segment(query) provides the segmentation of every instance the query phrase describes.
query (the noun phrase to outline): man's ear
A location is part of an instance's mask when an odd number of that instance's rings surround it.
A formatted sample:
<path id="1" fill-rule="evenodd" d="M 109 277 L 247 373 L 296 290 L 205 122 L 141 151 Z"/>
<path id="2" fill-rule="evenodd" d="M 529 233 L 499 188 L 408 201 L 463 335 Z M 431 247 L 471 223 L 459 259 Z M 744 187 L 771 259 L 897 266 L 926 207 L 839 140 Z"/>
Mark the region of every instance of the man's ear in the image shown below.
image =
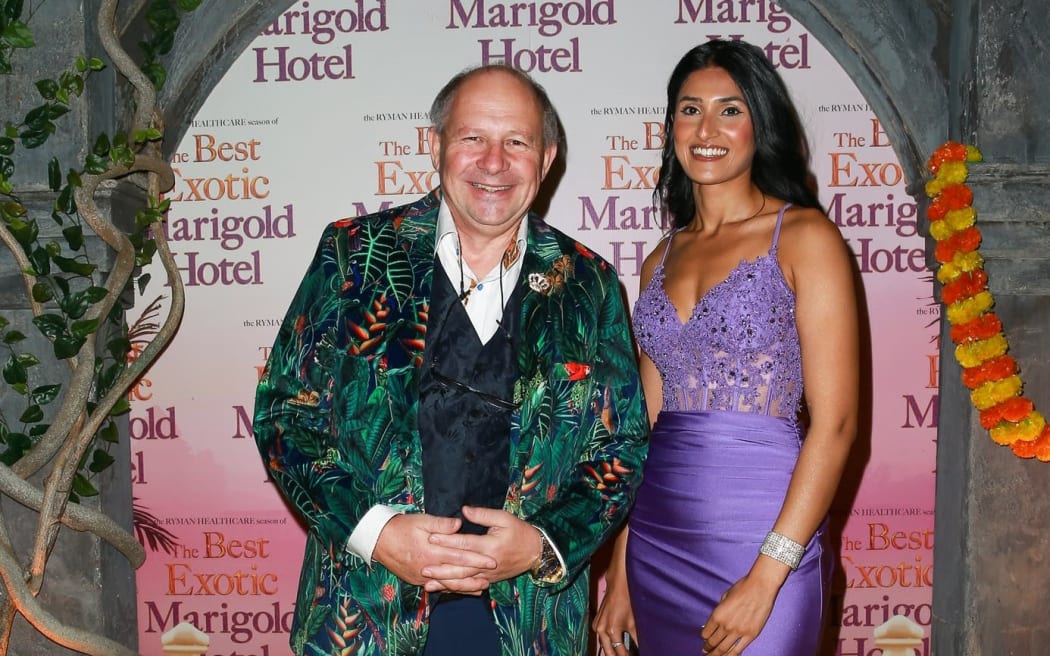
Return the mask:
<path id="1" fill-rule="evenodd" d="M 543 158 L 542 171 L 541 179 L 545 179 L 546 176 L 557 155 L 557 144 L 550 144 L 545 147 Z"/>

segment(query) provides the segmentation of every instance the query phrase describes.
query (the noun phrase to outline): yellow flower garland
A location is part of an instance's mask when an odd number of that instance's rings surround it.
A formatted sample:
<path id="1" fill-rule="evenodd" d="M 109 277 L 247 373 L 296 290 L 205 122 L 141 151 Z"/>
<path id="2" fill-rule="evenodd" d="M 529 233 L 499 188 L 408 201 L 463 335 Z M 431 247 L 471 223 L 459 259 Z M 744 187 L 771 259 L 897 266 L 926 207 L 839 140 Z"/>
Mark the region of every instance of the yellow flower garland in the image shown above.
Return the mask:
<path id="1" fill-rule="evenodd" d="M 957 360 L 963 368 L 963 381 L 971 390 L 971 400 L 980 413 L 980 421 L 996 444 L 1007 445 L 1017 457 L 1050 461 L 1050 427 L 1029 399 L 1022 396 L 1023 384 L 1016 363 L 1007 353 L 1010 344 L 1001 330 L 1001 322 L 992 310 L 994 299 L 987 287 L 987 276 L 983 268 L 984 261 L 978 250 L 981 237 L 975 224 L 976 212 L 972 205 L 972 192 L 966 184 L 969 163 L 981 161 L 981 154 L 976 148 L 949 141 L 936 150 L 929 159 L 928 169 L 935 177 L 926 183 L 926 193 L 932 199 L 926 213 L 930 221 L 930 233 L 937 243 L 935 255 L 939 263 L 937 278 L 943 284 L 942 295 Z"/>

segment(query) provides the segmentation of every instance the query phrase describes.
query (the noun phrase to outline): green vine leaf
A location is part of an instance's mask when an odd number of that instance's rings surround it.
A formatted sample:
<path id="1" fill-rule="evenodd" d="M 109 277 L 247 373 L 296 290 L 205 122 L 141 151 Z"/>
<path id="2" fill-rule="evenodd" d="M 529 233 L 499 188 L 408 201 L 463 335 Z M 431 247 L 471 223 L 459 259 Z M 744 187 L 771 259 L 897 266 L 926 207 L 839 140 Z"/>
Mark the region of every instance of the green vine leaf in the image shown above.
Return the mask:
<path id="1" fill-rule="evenodd" d="M 161 131 L 154 127 L 150 127 L 146 129 L 136 131 L 133 135 L 133 139 L 136 144 L 140 144 L 155 141 L 161 139 L 162 135 Z"/>
<path id="2" fill-rule="evenodd" d="M 57 359 L 64 360 L 76 356 L 86 339 L 82 338 L 78 339 L 67 333 L 57 336 L 54 342 L 54 352 Z"/>
<path id="3" fill-rule="evenodd" d="M 2 38 L 5 44 L 13 48 L 30 48 L 35 45 L 35 41 L 31 32 L 26 24 L 19 21 L 13 21 L 7 25 L 3 31 Z"/>
<path id="4" fill-rule="evenodd" d="M 12 345 L 20 342 L 25 340 L 26 336 L 21 331 L 15 330 L 11 330 L 4 335 L 3 340 L 4 345 Z"/>
<path id="5" fill-rule="evenodd" d="M 2 371 L 3 378 L 6 383 L 13 386 L 26 383 L 28 379 L 28 373 L 25 367 L 20 364 L 13 353 L 8 359 Z"/>
<path id="6" fill-rule="evenodd" d="M 70 294 L 70 288 L 68 282 L 65 278 L 57 277 L 53 279 L 55 284 L 65 296 Z"/>
<path id="7" fill-rule="evenodd" d="M 74 321 L 71 327 L 71 332 L 73 336 L 79 339 L 85 338 L 89 335 L 97 331 L 99 324 L 99 319 L 91 319 L 89 320 L 82 320 Z"/>
<path id="8" fill-rule="evenodd" d="M 18 242 L 25 248 L 29 248 L 37 238 L 39 230 L 36 221 L 32 219 L 28 220 L 23 220 L 19 218 L 9 222 L 9 229 Z"/>
<path id="9" fill-rule="evenodd" d="M 44 282 L 36 282 L 32 289 L 32 297 L 35 302 L 40 303 L 45 303 L 53 299 L 53 291 L 50 285 Z"/>
<path id="10" fill-rule="evenodd" d="M 96 473 L 103 471 L 115 462 L 115 458 L 103 449 L 95 449 L 92 455 L 92 460 L 88 468 L 91 472 Z"/>
<path id="11" fill-rule="evenodd" d="M 100 133 L 96 139 L 92 148 L 93 154 L 99 157 L 106 157 L 111 147 L 111 143 L 108 135 L 104 133 Z"/>
<path id="12" fill-rule="evenodd" d="M 35 85 L 41 96 L 46 100 L 54 100 L 59 89 L 60 88 L 58 82 L 52 79 L 44 79 L 36 82 Z"/>
<path id="13" fill-rule="evenodd" d="M 85 159 L 84 171 L 90 174 L 98 175 L 104 173 L 108 168 L 109 163 L 106 157 L 91 153 Z"/>
<path id="14" fill-rule="evenodd" d="M 7 435 L 6 441 L 9 449 L 0 457 L 0 461 L 4 462 L 4 464 L 10 465 L 19 460 L 25 452 L 32 447 L 32 442 L 29 436 L 23 433 L 12 432 Z"/>
<path id="15" fill-rule="evenodd" d="M 22 12 L 23 4 L 23 0 L 7 0 L 6 4 L 0 4 L 2 8 L 2 15 L 6 22 L 4 23 L 13 21 L 19 18 Z"/>
<path id="16" fill-rule="evenodd" d="M 75 293 L 67 296 L 60 301 L 59 305 L 68 318 L 76 320 L 83 316 L 89 306 L 87 299 L 82 293 Z"/>
<path id="17" fill-rule="evenodd" d="M 53 123 L 48 122 L 41 126 L 29 129 L 23 131 L 18 135 L 24 147 L 32 149 L 42 145 L 46 142 L 50 135 L 54 133 L 55 127 Z"/>
<path id="18" fill-rule="evenodd" d="M 83 292 L 89 303 L 94 304 L 99 302 L 105 298 L 108 294 L 108 292 L 104 287 L 93 286 L 88 288 Z"/>
<path id="19" fill-rule="evenodd" d="M 49 275 L 51 270 L 50 263 L 50 255 L 43 247 L 37 247 L 29 254 L 29 258 L 32 265 L 32 269 L 31 274 L 39 276 L 44 276 Z"/>
<path id="20" fill-rule="evenodd" d="M 155 88 L 160 89 L 163 87 L 166 81 L 166 72 L 163 66 L 158 63 L 151 64 L 148 64 L 143 67 L 143 71 L 153 84 Z"/>
<path id="21" fill-rule="evenodd" d="M 110 420 L 106 424 L 98 433 L 99 438 L 108 443 L 117 443 L 119 440 L 119 431 L 116 424 Z"/>
<path id="22" fill-rule="evenodd" d="M 106 349 L 114 358 L 118 358 L 128 353 L 131 349 L 131 340 L 124 336 L 120 336 L 112 339 L 107 342 Z"/>
<path id="23" fill-rule="evenodd" d="M 24 424 L 36 423 L 43 419 L 43 410 L 38 405 L 32 404 L 26 408 L 26 409 L 20 416 L 19 420 Z"/>
<path id="24" fill-rule="evenodd" d="M 2 211 L 4 216 L 13 219 L 26 215 L 26 208 L 20 203 L 16 201 L 7 201 L 2 204 Z"/>
<path id="25" fill-rule="evenodd" d="M 126 396 L 120 399 L 112 408 L 109 413 L 112 416 L 119 416 L 130 412 L 130 404 Z"/>
<path id="26" fill-rule="evenodd" d="M 52 157 L 48 163 L 48 177 L 49 187 L 52 191 L 57 192 L 61 189 L 62 183 L 62 179 L 60 165 L 56 157 Z"/>
<path id="27" fill-rule="evenodd" d="M 57 396 L 61 389 L 61 384 L 51 384 L 37 387 L 32 390 L 30 394 L 30 402 L 42 406 L 51 403 Z"/>
<path id="28" fill-rule="evenodd" d="M 81 225 L 74 225 L 66 227 L 61 231 L 70 249 L 74 251 L 78 251 L 82 249 L 84 244 L 83 229 Z"/>
<path id="29" fill-rule="evenodd" d="M 15 359 L 23 366 L 28 369 L 29 368 L 37 365 L 41 362 L 33 353 L 20 353 L 15 356 Z"/>
<path id="30" fill-rule="evenodd" d="M 76 274 L 83 276 L 90 276 L 97 268 L 95 264 L 87 263 L 70 258 L 59 256 L 51 258 L 54 262 L 63 272 Z"/>
<path id="31" fill-rule="evenodd" d="M 66 331 L 66 322 L 65 318 L 57 314 L 51 313 L 45 313 L 33 318 L 33 323 L 44 336 L 50 339 L 55 339 L 57 336 Z"/>
<path id="32" fill-rule="evenodd" d="M 90 481 L 84 476 L 78 472 L 74 477 L 73 486 L 73 494 L 79 497 L 92 497 L 98 495 L 98 491 Z"/>
<path id="33" fill-rule="evenodd" d="M 73 185 L 64 186 L 56 200 L 55 205 L 56 210 L 69 214 L 76 212 L 76 206 L 73 194 Z"/>
<path id="34" fill-rule="evenodd" d="M 68 105 L 69 100 L 68 95 L 71 94 L 78 97 L 83 93 L 85 86 L 84 76 L 70 71 L 65 71 L 60 75 L 59 80 L 60 88 L 56 93 L 56 99 Z"/>

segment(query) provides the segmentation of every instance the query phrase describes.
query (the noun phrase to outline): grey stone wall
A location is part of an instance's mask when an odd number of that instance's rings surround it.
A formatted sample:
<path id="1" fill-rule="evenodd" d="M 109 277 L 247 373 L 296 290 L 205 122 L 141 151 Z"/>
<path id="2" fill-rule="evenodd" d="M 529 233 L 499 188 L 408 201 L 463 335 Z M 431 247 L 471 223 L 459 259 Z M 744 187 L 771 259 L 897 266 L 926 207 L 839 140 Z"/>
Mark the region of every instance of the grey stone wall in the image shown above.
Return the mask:
<path id="1" fill-rule="evenodd" d="M 53 553 L 39 600 L 62 621 L 78 627 L 89 627 L 133 648 L 137 643 L 134 571 L 123 556 L 93 536 L 63 528 Z M 26 3 L 34 12 L 30 25 L 38 46 L 29 51 L 15 51 L 16 75 L 0 77 L 0 120 L 16 122 L 41 101 L 33 83 L 70 67 L 78 54 L 101 55 L 94 19 L 100 0 L 53 0 L 43 3 Z M 44 148 L 18 151 L 14 191 L 39 221 L 43 237 L 51 230 L 58 241 L 62 241 L 58 226 L 49 219 L 54 198 L 47 191 L 47 161 L 54 156 L 67 166 L 82 161 L 95 135 L 104 130 L 112 134 L 118 118 L 115 110 L 117 91 L 112 70 L 90 77 L 84 102 L 73 102 L 73 111 L 58 120 L 61 127 Z M 118 462 L 95 481 L 101 495 L 84 503 L 96 509 L 102 508 L 130 531 L 132 526 L 129 442 L 126 429 L 120 445 L 113 453 Z M 47 352 L 50 347 L 32 324 L 26 290 L 13 258 L 5 248 L 0 248 L 0 312 L 33 341 L 33 351 Z M 6 498 L 0 500 L 8 531 L 22 560 L 31 547 L 36 531 L 38 515 Z M 8 653 L 14 656 L 56 656 L 75 653 L 57 646 L 19 617 Z M 111 189 L 98 197 L 99 205 L 108 216 L 126 216 L 133 206 L 142 202 L 141 194 Z M 57 381 L 69 375 L 65 362 L 46 361 L 31 371 L 31 385 Z M 113 261 L 102 241 L 90 236 L 85 242 L 93 260 L 104 273 Z M 21 414 L 21 398 L 2 398 L 0 404 L 8 419 Z M 42 486 L 38 476 L 33 483 Z"/>
<path id="2" fill-rule="evenodd" d="M 43 606 L 60 620 L 76 627 L 92 629 L 123 644 L 134 647 L 137 643 L 137 632 L 134 570 L 123 555 L 93 535 L 65 528 L 60 531 L 55 549 L 48 562 L 44 585 L 39 598 Z M 82 500 L 83 505 L 96 510 L 102 509 L 127 530 L 132 530 L 130 447 L 127 425 L 125 420 L 121 425 L 121 441 L 110 450 L 117 461 L 93 481 L 101 493 L 98 497 Z M 0 259 L 0 312 L 28 337 L 29 348 L 36 353 L 50 353 L 50 344 L 31 323 L 33 317 L 19 272 L 12 258 L 5 252 Z M 7 498 L 0 497 L 0 507 L 17 554 L 24 563 L 36 536 L 39 515 Z M 62 648 L 41 635 L 22 618 L 17 618 L 9 653 L 13 656 L 58 656 L 76 653 Z M 104 190 L 96 200 L 104 214 L 128 221 L 144 200 L 136 189 L 124 185 Z M 61 240 L 60 227 L 47 219 L 53 200 L 50 194 L 29 191 L 19 193 L 31 214 L 41 219 L 42 238 Z M 42 358 L 42 364 L 30 370 L 30 387 L 65 379 L 69 372 L 66 363 Z M 101 263 L 99 277 L 106 275 L 112 260 L 105 244 L 96 237 L 87 237 L 85 246 L 93 262 Z M 0 398 L 0 407 L 9 419 L 18 417 L 24 407 L 22 397 Z M 34 485 L 41 488 L 46 470 L 32 479 Z"/>

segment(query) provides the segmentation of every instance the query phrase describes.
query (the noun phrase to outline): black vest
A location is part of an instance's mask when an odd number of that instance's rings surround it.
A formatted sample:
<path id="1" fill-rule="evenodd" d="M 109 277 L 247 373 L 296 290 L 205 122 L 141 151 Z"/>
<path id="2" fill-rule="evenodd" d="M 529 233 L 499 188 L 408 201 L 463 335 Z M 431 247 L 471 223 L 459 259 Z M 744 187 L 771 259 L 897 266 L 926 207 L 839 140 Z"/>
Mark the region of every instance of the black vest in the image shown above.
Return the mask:
<path id="1" fill-rule="evenodd" d="M 441 516 L 460 517 L 462 505 L 503 508 L 509 484 L 509 439 L 511 408 L 505 407 L 513 398 L 513 388 L 518 376 L 516 344 L 519 330 L 520 299 L 519 284 L 512 289 L 498 330 L 487 343 L 482 344 L 457 293 L 438 261 L 435 267 L 426 342 L 420 381 L 418 416 L 422 449 L 424 504 L 427 513 Z M 463 532 L 485 533 L 485 528 L 464 521 Z"/>

